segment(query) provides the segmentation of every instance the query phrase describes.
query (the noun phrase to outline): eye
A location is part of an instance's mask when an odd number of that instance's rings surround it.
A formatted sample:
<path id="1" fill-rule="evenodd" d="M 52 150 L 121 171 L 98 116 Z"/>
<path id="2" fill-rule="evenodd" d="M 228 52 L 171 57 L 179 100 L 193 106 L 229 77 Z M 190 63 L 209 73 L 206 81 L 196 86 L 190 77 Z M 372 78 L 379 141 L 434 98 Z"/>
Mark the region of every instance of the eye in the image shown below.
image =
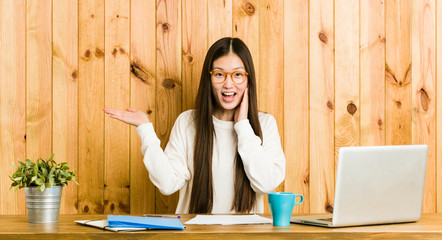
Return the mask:
<path id="1" fill-rule="evenodd" d="M 214 76 L 218 78 L 224 77 L 224 73 L 219 71 L 215 71 L 213 75 Z"/>
<path id="2" fill-rule="evenodd" d="M 242 78 L 246 75 L 242 72 L 235 72 L 234 75 L 234 77 L 238 78 Z"/>

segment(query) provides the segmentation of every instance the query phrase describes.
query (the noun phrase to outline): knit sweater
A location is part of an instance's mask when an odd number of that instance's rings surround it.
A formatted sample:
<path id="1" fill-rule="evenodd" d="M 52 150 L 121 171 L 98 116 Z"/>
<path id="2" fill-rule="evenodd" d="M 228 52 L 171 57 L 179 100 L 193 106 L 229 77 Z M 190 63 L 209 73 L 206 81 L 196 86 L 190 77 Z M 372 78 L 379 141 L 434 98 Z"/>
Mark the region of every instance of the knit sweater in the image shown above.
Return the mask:
<path id="1" fill-rule="evenodd" d="M 232 206 L 234 198 L 235 158 L 237 150 L 240 155 L 243 163 L 245 172 L 250 181 L 251 187 L 256 193 L 256 204 L 251 212 L 263 213 L 264 209 L 263 196 L 272 191 L 283 181 L 285 174 L 285 157 L 281 145 L 276 120 L 270 114 L 258 113 L 263 135 L 263 144 L 259 137 L 255 135 L 248 119 L 237 122 L 223 121 L 213 117 L 215 133 L 213 147 L 212 170 L 213 192 L 213 204 L 212 213 L 234 213 Z M 144 157 L 144 163 L 149 173 L 150 181 L 165 195 L 169 195 L 179 190 L 179 199 L 176 213 L 181 214 L 188 213 L 193 181 L 195 128 L 193 121 L 193 110 L 189 110 L 182 113 L 177 119 L 172 129 L 169 141 L 164 151 L 160 145 L 160 141 L 155 133 L 152 123 L 146 123 L 138 126 L 136 130 L 142 142 L 141 150 Z"/>

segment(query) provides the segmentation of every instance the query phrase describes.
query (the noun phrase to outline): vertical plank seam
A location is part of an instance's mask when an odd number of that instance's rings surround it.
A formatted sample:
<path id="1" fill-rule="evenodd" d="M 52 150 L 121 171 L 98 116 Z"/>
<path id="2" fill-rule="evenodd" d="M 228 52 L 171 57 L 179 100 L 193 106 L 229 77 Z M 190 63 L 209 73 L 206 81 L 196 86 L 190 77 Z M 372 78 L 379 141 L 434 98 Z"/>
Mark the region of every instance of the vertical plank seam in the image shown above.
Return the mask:
<path id="1" fill-rule="evenodd" d="M 327 203 L 333 206 L 331 207 L 334 208 L 334 200 L 335 180 L 337 163 L 336 150 L 335 145 L 336 147 L 336 133 L 335 135 L 336 129 L 336 56 L 335 52 L 336 46 L 336 31 L 335 24 L 336 18 L 335 20 L 336 15 L 335 13 L 336 11 L 335 6 L 336 0 L 333 0 L 333 47 L 332 51 L 333 55 L 333 80 L 332 78 L 333 84 L 333 90 L 332 94 L 333 100 L 333 121 L 332 119 L 333 125 L 333 174 L 331 186 L 333 194 L 332 193 L 333 199 L 331 198 L 329 200 L 333 202 Z"/>
<path id="2" fill-rule="evenodd" d="M 106 2 L 107 1 L 103 0 L 104 4 L 103 9 L 104 14 L 103 15 L 103 30 L 104 52 L 104 60 L 103 58 L 104 63 L 103 76 L 104 76 L 103 83 L 103 90 L 102 88 L 104 100 L 103 102 L 105 108 L 106 104 L 106 94 L 105 96 L 106 90 L 105 92 L 106 86 Z M 103 184 L 106 185 L 106 181 L 105 183 L 106 177 L 106 151 L 105 153 L 106 147 L 106 138 L 105 134 L 106 130 L 106 124 L 105 117 L 106 116 L 102 115 L 103 129 L 102 136 L 103 140 L 103 144 L 102 146 L 103 150 L 103 154 L 101 162 L 102 162 L 102 170 Z M 106 207 L 104 206 L 105 204 L 105 187 L 103 187 L 102 190 L 101 199 L 102 197 L 101 203 L 103 207 L 102 209 L 103 213 L 101 214 L 105 213 Z"/>
<path id="3" fill-rule="evenodd" d="M 158 35 L 157 33 L 159 25 L 158 18 L 158 11 L 159 1 L 162 1 L 160 0 L 155 0 L 155 42 L 156 46 L 155 51 L 155 97 L 155 103 L 154 107 L 157 114 L 158 115 L 159 111 L 158 102 L 158 92 L 157 94 L 158 89 L 156 85 L 158 84 L 158 80 L 157 61 L 158 56 L 157 52 L 158 50 Z M 157 208 L 157 188 L 158 187 L 154 186 L 154 213 L 158 213 Z M 154 122 L 155 122 L 154 127 L 158 126 L 157 122 L 159 117 L 155 117 Z"/>
<path id="4" fill-rule="evenodd" d="M 308 94 L 307 101 L 308 107 L 307 105 L 308 112 L 307 117 L 308 131 L 307 142 L 310 144 L 307 144 L 307 150 L 308 170 L 307 168 L 308 174 L 308 189 L 306 192 L 308 191 L 309 195 L 308 213 L 310 213 L 311 209 L 311 201 L 310 186 L 311 180 L 310 182 L 311 173 L 310 175 L 311 165 L 310 167 L 311 161 L 311 146 L 310 142 L 311 138 L 310 132 L 311 130 L 310 117 L 310 113 L 309 113 L 311 108 L 310 105 L 310 74 L 310 21 L 310 2 L 309 0 L 307 4 L 308 12 L 307 16 L 308 26 L 307 32 L 308 36 L 307 39 L 308 51 L 307 55 L 308 59 L 307 64 L 307 78 L 308 82 L 307 84 Z"/>
<path id="5" fill-rule="evenodd" d="M 132 93 L 132 85 L 130 67 L 132 56 L 131 40 L 132 32 L 132 0 L 129 0 L 129 17 L 128 15 L 129 23 L 129 33 L 128 50 L 127 48 L 128 56 L 128 64 L 130 65 L 125 67 L 129 67 L 128 76 L 127 76 L 129 84 L 128 90 L 129 94 L 128 98 L 129 102 L 128 104 L 131 108 L 132 106 L 132 97 L 131 99 Z M 128 170 L 129 190 L 128 188 L 129 193 L 128 194 L 129 198 L 128 205 L 129 203 L 128 213 L 130 214 L 132 213 L 131 208 L 132 208 L 131 201 L 131 194 L 132 190 L 131 181 L 132 155 L 131 146 L 132 148 L 132 140 L 131 135 L 132 137 L 131 125 L 127 125 L 128 137 L 128 158 L 129 166 Z"/>
<path id="6" fill-rule="evenodd" d="M 284 87 L 284 68 L 285 64 L 284 57 L 285 54 L 284 53 L 285 40 L 284 36 L 285 32 L 284 29 L 285 25 L 284 20 L 284 11 L 282 11 L 282 18 L 278 13 L 278 17 L 281 19 L 282 25 L 281 29 L 282 28 L 283 29 L 282 34 L 282 50 L 283 48 L 282 55 L 282 89 L 283 93 L 282 102 L 282 114 L 283 126 L 282 137 L 279 137 L 283 140 L 282 145 L 283 146 L 284 146 L 285 128 L 284 123 L 285 115 L 284 106 L 285 102 L 284 99 L 285 94 Z M 285 182 L 286 180 L 284 179 L 282 184 L 281 185 L 283 189 L 281 190 L 285 191 Z M 280 0 L 282 7 L 283 10 L 284 8 L 284 1 L 282 0 Z"/>
<path id="7" fill-rule="evenodd" d="M 53 70 L 53 48 L 54 50 L 53 43 L 53 35 L 54 30 L 53 21 L 53 10 L 54 12 L 53 5 L 53 0 L 51 0 L 51 40 L 50 38 L 51 44 L 51 60 L 50 64 L 51 68 L 51 87 L 50 85 L 51 91 L 51 113 L 50 111 L 51 117 L 51 128 L 50 132 L 51 138 L 51 154 L 53 153 L 54 149 L 54 144 L 53 139 L 54 139 L 53 135 L 54 121 L 54 109 L 53 98 L 54 100 L 53 93 L 54 89 Z"/>
<path id="8" fill-rule="evenodd" d="M 437 26 L 438 22 L 438 17 L 437 19 L 438 14 L 437 1 L 435 1 L 435 54 L 435 79 L 434 77 L 435 83 L 435 97 L 434 95 L 435 101 L 435 153 L 435 183 L 436 187 L 435 198 L 435 212 L 438 213 L 438 176 L 437 172 L 438 166 L 438 130 L 437 132 L 438 126 L 438 117 L 437 110 L 438 88 L 438 83 L 437 79 L 438 74 L 437 67 L 437 60 L 438 54 L 437 56 L 438 51 L 437 50 L 438 36 L 437 32 L 438 28 Z"/>
<path id="9" fill-rule="evenodd" d="M 77 64 L 78 70 L 77 68 L 78 73 L 77 92 L 77 127 L 77 152 L 76 156 L 77 176 L 78 177 L 79 170 L 80 164 L 79 158 L 80 158 L 79 150 L 80 146 L 79 142 L 80 142 L 79 138 L 80 126 L 80 117 L 79 119 L 80 113 L 80 104 L 78 104 L 80 99 L 80 85 L 79 83 L 81 78 L 80 71 L 80 51 L 80 41 L 79 37 L 80 19 L 80 1 L 82 0 L 77 0 L 77 34 L 76 32 L 77 40 Z M 77 195 L 76 204 L 77 214 L 81 213 L 79 206 L 79 190 L 81 186 L 77 186 L 77 192 L 76 197 Z M 77 181 L 78 183 L 78 179 L 76 179 Z"/>
<path id="10" fill-rule="evenodd" d="M 362 139 L 361 124 L 362 115 L 361 102 L 361 54 L 361 6 L 361 1 L 363 0 L 359 0 L 358 3 L 359 3 L 358 8 L 358 16 L 359 21 L 358 26 L 359 24 L 358 33 L 358 38 L 359 36 L 358 45 L 358 62 L 359 60 L 358 67 L 358 80 L 359 84 L 358 89 L 358 100 L 359 120 L 359 130 L 358 128 L 359 136 L 359 144 L 357 145 L 361 146 Z M 367 34 L 368 36 L 371 34 Z"/>

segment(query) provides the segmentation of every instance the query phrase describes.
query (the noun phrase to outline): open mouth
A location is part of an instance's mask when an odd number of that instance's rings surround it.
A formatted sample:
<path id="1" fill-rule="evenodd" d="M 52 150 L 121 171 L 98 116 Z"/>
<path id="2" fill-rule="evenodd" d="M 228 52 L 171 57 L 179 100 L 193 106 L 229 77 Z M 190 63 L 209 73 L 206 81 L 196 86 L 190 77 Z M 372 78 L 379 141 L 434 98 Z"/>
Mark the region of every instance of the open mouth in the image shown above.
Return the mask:
<path id="1" fill-rule="evenodd" d="M 223 101 L 228 103 L 233 101 L 235 99 L 236 93 L 232 92 L 226 92 L 222 93 L 222 95 Z"/>

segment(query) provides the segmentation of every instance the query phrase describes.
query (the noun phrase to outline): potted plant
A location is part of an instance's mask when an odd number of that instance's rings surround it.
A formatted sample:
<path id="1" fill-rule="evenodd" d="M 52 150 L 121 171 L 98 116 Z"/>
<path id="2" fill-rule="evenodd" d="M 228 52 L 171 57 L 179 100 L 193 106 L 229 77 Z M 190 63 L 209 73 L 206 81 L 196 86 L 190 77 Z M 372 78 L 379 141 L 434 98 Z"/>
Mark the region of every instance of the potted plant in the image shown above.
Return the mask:
<path id="1" fill-rule="evenodd" d="M 58 222 L 58 217 L 62 191 L 63 186 L 68 185 L 68 181 L 72 181 L 78 184 L 75 180 L 75 171 L 69 171 L 70 168 L 66 162 L 58 163 L 58 164 L 53 160 L 54 154 L 47 160 L 39 158 L 35 163 L 28 159 L 23 162 L 19 161 L 17 168 L 13 162 L 14 169 L 16 169 L 12 176 L 9 176 L 12 181 L 11 188 L 15 187 L 15 191 L 22 188 L 25 189 L 26 202 L 28 217 L 28 221 L 34 223 L 45 223 Z"/>

